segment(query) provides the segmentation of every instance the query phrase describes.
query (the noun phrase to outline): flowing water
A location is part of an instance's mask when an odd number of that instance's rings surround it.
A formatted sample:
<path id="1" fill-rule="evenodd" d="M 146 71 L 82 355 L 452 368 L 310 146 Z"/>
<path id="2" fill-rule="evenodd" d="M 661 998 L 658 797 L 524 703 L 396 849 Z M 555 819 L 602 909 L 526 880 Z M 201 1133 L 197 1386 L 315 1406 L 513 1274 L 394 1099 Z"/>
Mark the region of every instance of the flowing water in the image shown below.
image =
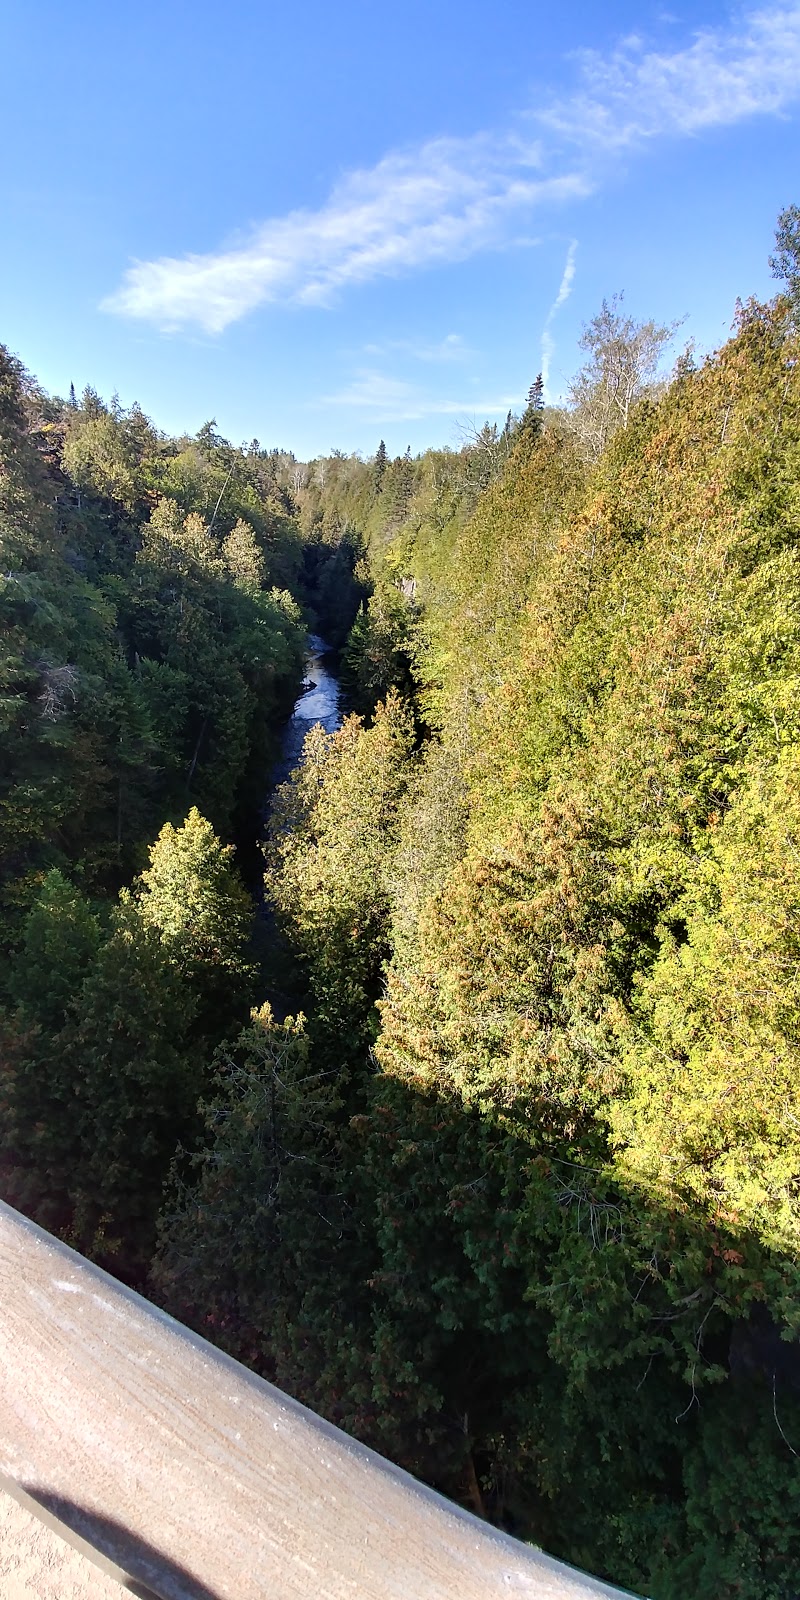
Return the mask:
<path id="1" fill-rule="evenodd" d="M 337 730 L 341 722 L 339 685 L 333 669 L 333 653 L 320 635 L 310 634 L 306 662 L 306 683 L 312 686 L 305 689 L 298 698 L 283 737 L 280 756 L 273 775 L 273 782 L 277 784 L 285 780 L 291 771 L 300 764 L 304 740 L 311 727 L 319 721 L 329 734 Z"/>
<path id="2" fill-rule="evenodd" d="M 334 733 L 341 723 L 339 684 L 335 674 L 335 656 L 321 636 L 310 634 L 306 658 L 306 687 L 297 700 L 292 714 L 284 730 L 279 757 L 272 771 L 270 787 L 263 815 L 263 824 L 267 824 L 274 789 L 301 763 L 304 738 L 315 723 L 321 723 L 328 733 Z M 263 997 L 268 1000 L 278 1021 L 301 1008 L 304 1002 L 302 988 L 298 989 L 298 974 L 296 965 L 285 944 L 263 891 L 263 862 L 259 856 L 259 869 L 253 891 L 258 911 L 256 934 L 257 955 L 265 975 Z"/>

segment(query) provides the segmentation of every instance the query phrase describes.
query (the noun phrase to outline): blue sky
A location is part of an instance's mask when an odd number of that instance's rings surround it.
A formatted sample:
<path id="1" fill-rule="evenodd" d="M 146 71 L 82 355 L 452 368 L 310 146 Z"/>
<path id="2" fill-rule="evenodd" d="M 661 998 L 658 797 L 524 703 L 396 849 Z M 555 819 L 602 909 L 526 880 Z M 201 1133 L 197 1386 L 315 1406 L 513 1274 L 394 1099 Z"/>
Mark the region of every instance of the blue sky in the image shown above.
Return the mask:
<path id="1" fill-rule="evenodd" d="M 203 0 L 139 0 L 136 6 L 42 0 L 37 6 L 6 8 L 4 31 L 4 135 L 0 185 L 0 336 L 51 391 L 92 385 L 143 407 L 167 431 L 193 431 L 213 415 L 227 437 L 290 447 L 300 458 L 336 447 L 371 454 L 382 436 L 391 452 L 459 442 L 463 430 L 522 405 L 529 384 L 544 365 L 550 398 L 558 398 L 578 361 L 577 339 L 604 297 L 623 290 L 629 313 L 668 322 L 685 317 L 679 338 L 711 349 L 726 337 L 737 296 L 775 292 L 767 264 L 777 212 L 800 197 L 800 3 L 733 8 L 712 0 L 675 7 L 648 3 L 534 5 L 531 0 L 409 0 L 395 8 L 348 0 L 281 5 L 232 0 L 223 8 Z"/>

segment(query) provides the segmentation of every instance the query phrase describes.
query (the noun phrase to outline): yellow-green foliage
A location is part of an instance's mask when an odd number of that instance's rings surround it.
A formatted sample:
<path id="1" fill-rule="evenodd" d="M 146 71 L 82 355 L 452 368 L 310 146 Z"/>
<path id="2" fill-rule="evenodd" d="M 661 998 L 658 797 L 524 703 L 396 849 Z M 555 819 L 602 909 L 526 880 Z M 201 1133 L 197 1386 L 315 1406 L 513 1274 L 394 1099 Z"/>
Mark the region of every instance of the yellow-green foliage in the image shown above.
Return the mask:
<path id="1" fill-rule="evenodd" d="M 585 1004 L 622 1040 L 616 1053 L 633 1101 L 611 1095 L 618 1137 L 632 1144 L 625 1171 L 639 1170 L 636 1141 L 646 1140 L 642 1166 L 707 1205 L 785 1242 L 796 1227 L 789 1175 L 800 1157 L 790 1111 L 793 887 L 796 873 L 792 804 L 800 634 L 800 570 L 797 565 L 800 386 L 795 346 L 780 303 L 774 308 L 748 307 L 733 341 L 698 373 L 679 377 L 658 404 L 643 403 L 583 487 L 567 432 L 549 428 L 530 450 L 522 440 L 504 480 L 490 489 L 454 550 L 442 606 L 431 606 L 429 668 L 438 675 L 445 746 L 461 738 L 462 770 L 470 795 L 466 863 L 438 888 L 435 916 L 442 928 L 463 907 L 426 968 L 446 987 L 472 969 L 464 939 L 479 948 L 511 1018 L 526 1018 L 532 1062 L 542 1048 L 543 1027 L 531 998 L 514 1005 L 515 973 L 522 970 L 532 998 L 540 959 L 521 937 L 525 918 L 555 973 L 579 923 L 584 957 L 607 973 L 593 1001 L 593 980 L 580 976 L 565 1013 L 574 1019 Z M 556 828 L 571 875 L 554 912 L 545 913 L 520 858 L 542 861 Z M 501 872 L 518 926 L 515 961 L 492 948 L 493 880 Z M 458 1028 L 471 1007 L 453 994 L 447 1006 Z M 442 1078 L 452 1075 L 452 1052 L 442 1047 Z M 472 884 L 473 910 L 464 910 L 464 873 Z M 478 1009 L 497 1026 L 497 1005 Z M 520 1069 L 505 1065 L 509 1091 Z"/>
<path id="2" fill-rule="evenodd" d="M 737 794 L 681 901 L 686 931 L 680 943 L 666 930 L 657 959 L 634 993 L 634 1017 L 621 1034 L 629 1093 L 614 1110 L 620 1165 L 637 1182 L 680 1197 L 683 1204 L 701 1205 L 729 1226 L 752 1229 L 757 1236 L 794 1257 L 800 1237 L 798 1182 L 800 1153 L 800 749 L 787 747 Z"/>
<path id="3" fill-rule="evenodd" d="M 383 559 L 385 573 L 415 578 L 417 702 L 438 730 L 408 788 L 389 866 L 393 930 L 370 1110 L 357 1119 L 379 1259 L 370 1279 L 376 1297 L 363 1359 L 374 1389 L 359 1426 L 409 1463 L 493 1511 L 576 1560 L 659 1596 L 788 1600 L 800 1580 L 800 1544 L 784 1537 L 783 1497 L 794 1493 L 800 1359 L 796 1351 L 800 1150 L 798 1082 L 798 674 L 800 667 L 800 352 L 783 302 L 743 308 L 734 339 L 695 373 L 685 364 L 661 398 L 643 400 L 590 471 L 583 462 L 567 415 L 517 435 L 507 466 L 465 519 L 442 496 L 439 542 L 422 464 L 405 519 Z M 758 1471 L 737 1483 L 735 1454 L 757 1438 Z M 460 1448 L 443 1418 L 464 1417 Z"/>
<path id="4" fill-rule="evenodd" d="M 272 816 L 265 888 L 291 943 L 306 965 L 317 1004 L 329 1012 L 331 1029 L 342 1028 L 341 1047 L 350 1028 L 359 1029 L 372 1007 L 377 976 L 387 951 L 390 892 L 387 868 L 399 827 L 400 808 L 407 781 L 413 730 L 409 712 L 395 692 L 378 709 L 372 726 L 365 730 L 356 715 L 347 718 L 338 732 L 328 736 L 319 724 L 307 735 L 303 765 L 278 792 Z"/>

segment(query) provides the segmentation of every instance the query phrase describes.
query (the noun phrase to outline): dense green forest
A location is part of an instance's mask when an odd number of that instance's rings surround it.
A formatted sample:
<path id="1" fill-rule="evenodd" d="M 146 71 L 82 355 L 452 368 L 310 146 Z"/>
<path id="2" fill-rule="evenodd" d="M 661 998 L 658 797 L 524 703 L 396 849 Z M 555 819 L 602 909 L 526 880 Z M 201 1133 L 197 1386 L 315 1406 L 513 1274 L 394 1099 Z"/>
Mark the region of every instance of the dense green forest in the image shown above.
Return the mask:
<path id="1" fill-rule="evenodd" d="M 740 304 L 730 342 L 698 364 L 688 350 L 665 379 L 658 362 L 673 330 L 634 322 L 614 298 L 588 326 L 568 405 L 546 409 L 536 382 L 521 413 L 449 450 L 299 462 L 284 451 L 232 447 L 208 425 L 195 439 L 165 438 L 135 406 L 47 398 L 7 352 L 0 366 L 0 496 L 2 641 L 0 1175 L 3 1195 L 269 1378 L 473 1510 L 558 1555 L 658 1600 L 792 1600 L 800 1587 L 800 1039 L 800 212 L 782 218 L 774 267 L 784 286 L 773 302 Z M 338 733 L 311 730 L 301 767 L 274 792 L 266 831 L 263 902 L 253 895 L 255 850 L 280 728 L 299 689 L 308 626 L 338 646 L 348 712 Z"/>

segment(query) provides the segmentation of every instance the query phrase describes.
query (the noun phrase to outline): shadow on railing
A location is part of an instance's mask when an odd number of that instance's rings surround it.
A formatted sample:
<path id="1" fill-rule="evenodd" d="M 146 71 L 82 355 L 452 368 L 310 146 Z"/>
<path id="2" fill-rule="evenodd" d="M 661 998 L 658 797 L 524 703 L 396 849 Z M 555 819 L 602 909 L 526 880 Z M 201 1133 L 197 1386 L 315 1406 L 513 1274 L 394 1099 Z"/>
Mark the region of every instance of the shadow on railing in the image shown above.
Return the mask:
<path id="1" fill-rule="evenodd" d="M 286 1396 L 0 1202 L 0 1470 L 59 1532 L 113 1567 L 126 1592 L 170 1600 L 477 1600 L 524 1595 L 530 1600 L 619 1600 L 621 1593 L 492 1528 L 448 1501 Z"/>
<path id="2" fill-rule="evenodd" d="M 118 1581 L 125 1591 L 141 1600 L 171 1600 L 179 1595 L 181 1600 L 222 1600 L 221 1596 L 196 1580 L 187 1571 L 116 1520 L 90 1510 L 76 1502 L 33 1485 L 22 1485 L 26 1508 L 47 1512 L 47 1524 L 61 1538 L 95 1562 L 98 1554 L 106 1559 L 102 1566 Z"/>

